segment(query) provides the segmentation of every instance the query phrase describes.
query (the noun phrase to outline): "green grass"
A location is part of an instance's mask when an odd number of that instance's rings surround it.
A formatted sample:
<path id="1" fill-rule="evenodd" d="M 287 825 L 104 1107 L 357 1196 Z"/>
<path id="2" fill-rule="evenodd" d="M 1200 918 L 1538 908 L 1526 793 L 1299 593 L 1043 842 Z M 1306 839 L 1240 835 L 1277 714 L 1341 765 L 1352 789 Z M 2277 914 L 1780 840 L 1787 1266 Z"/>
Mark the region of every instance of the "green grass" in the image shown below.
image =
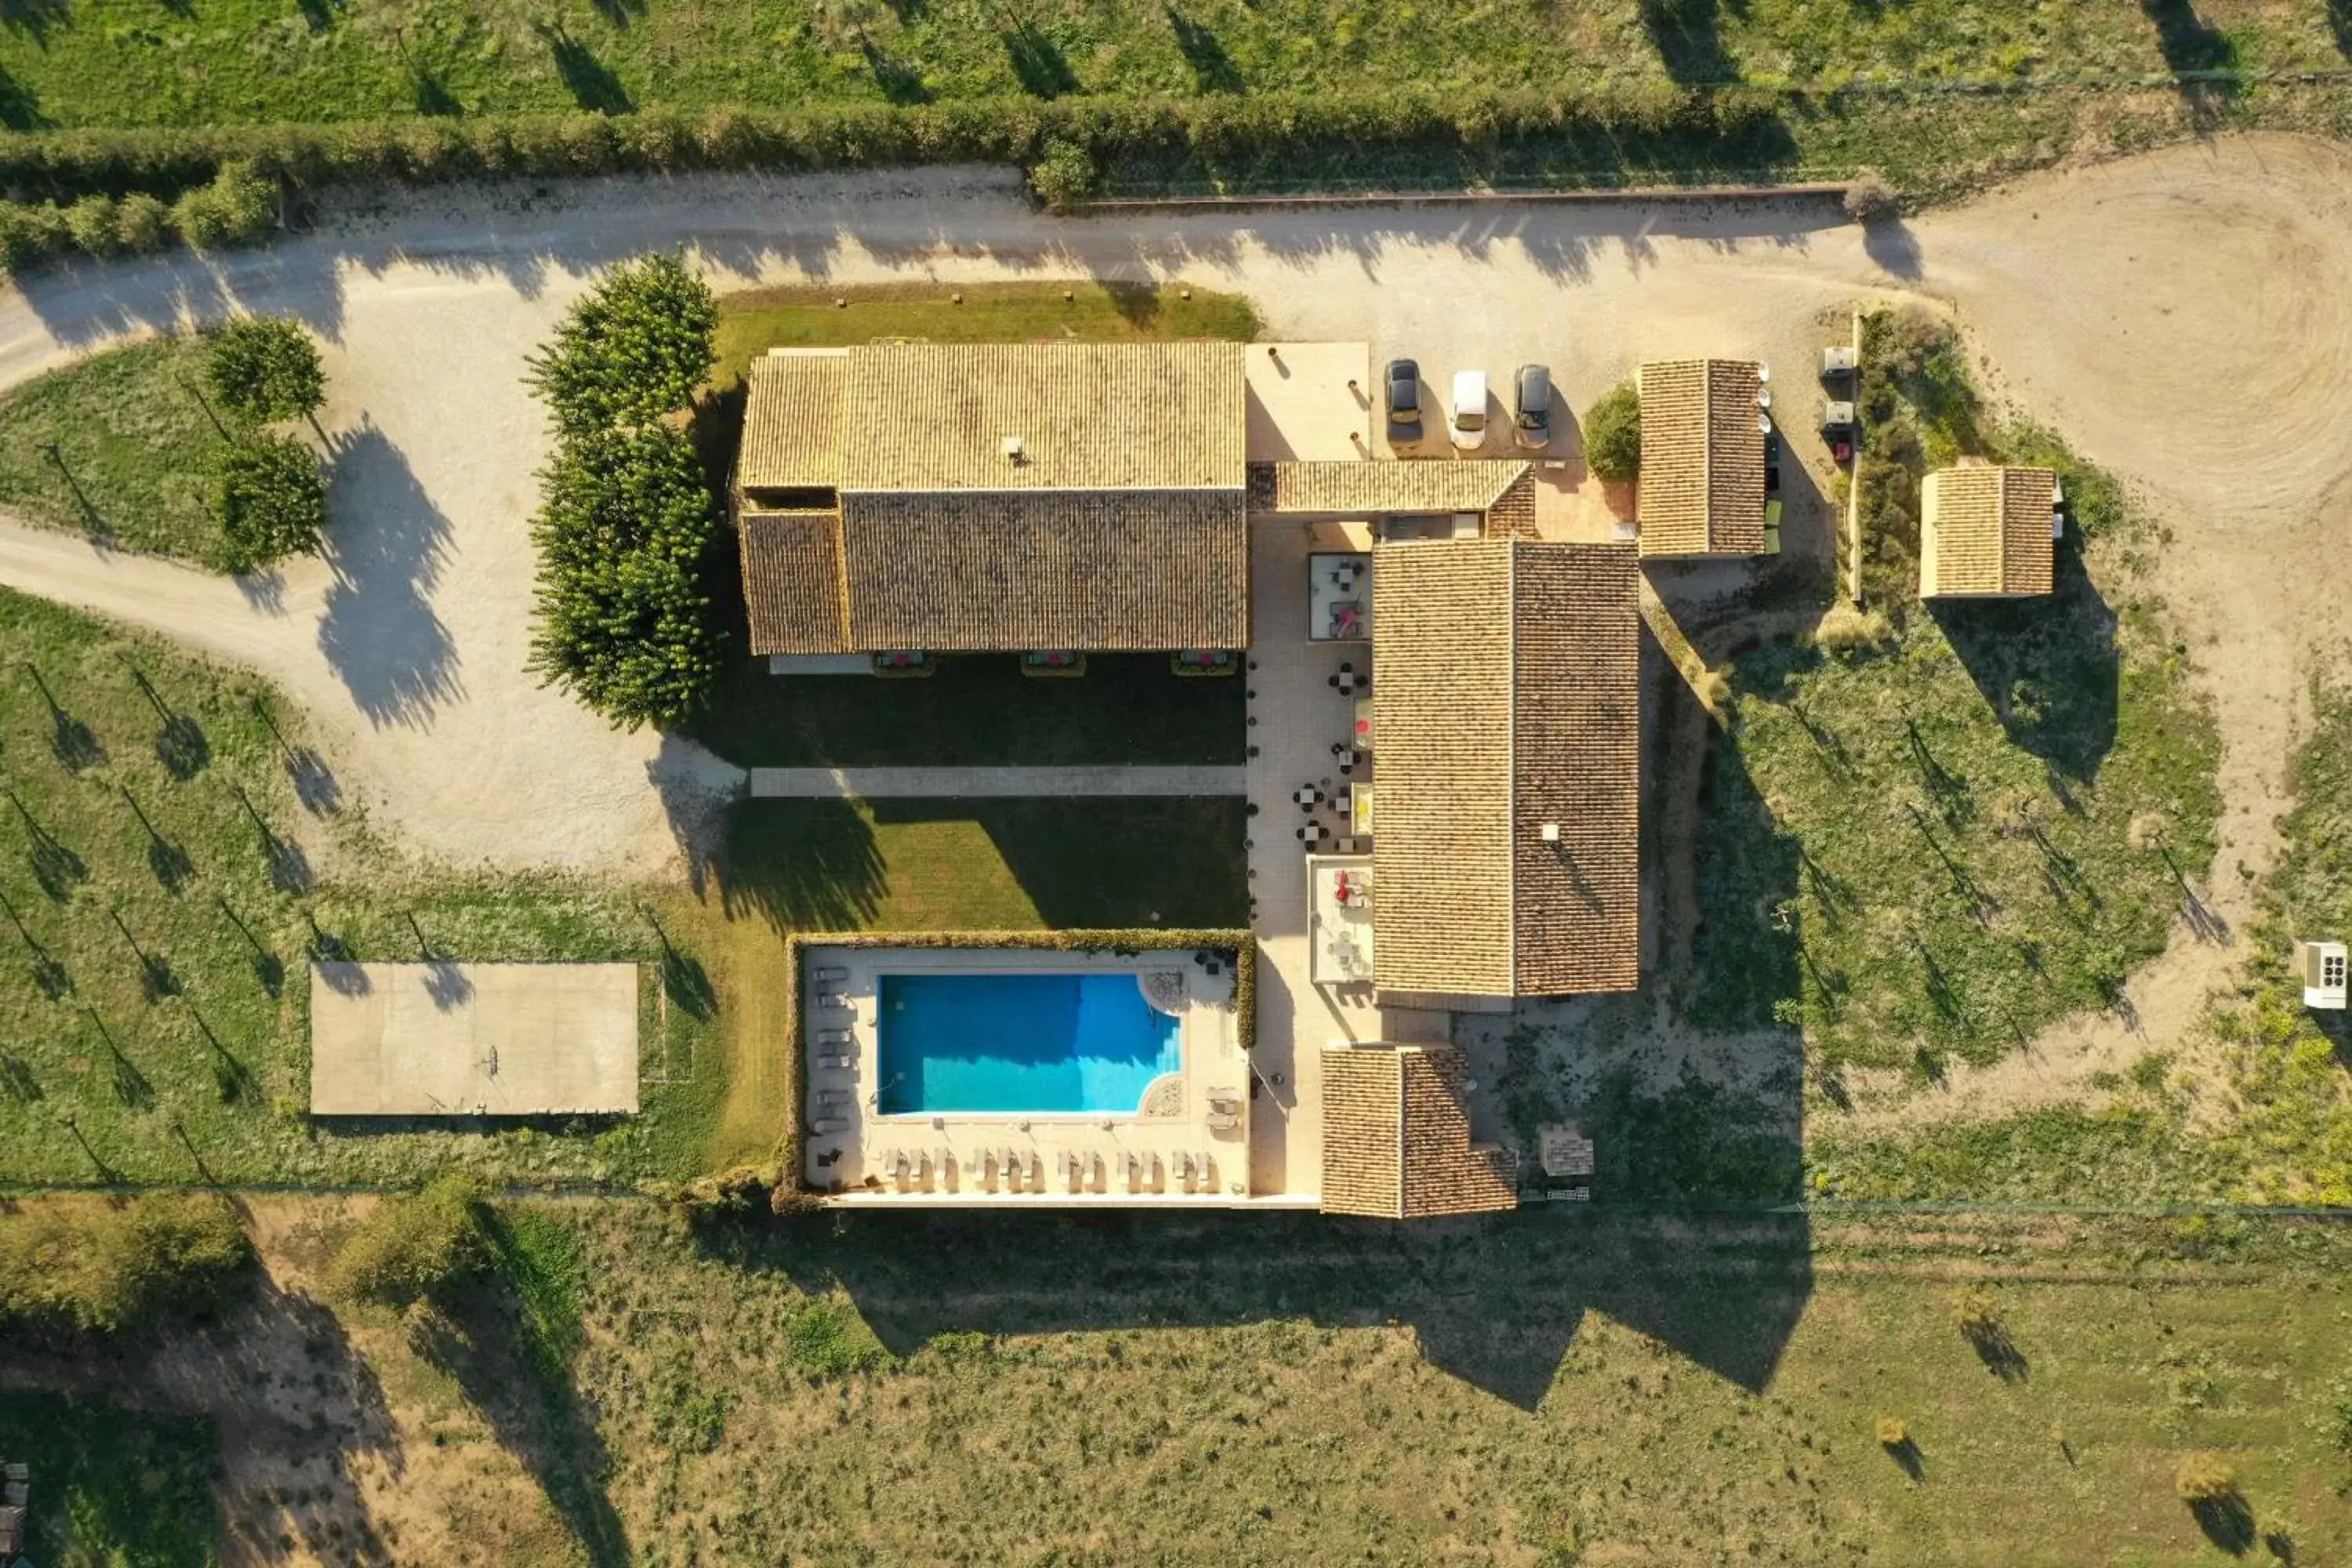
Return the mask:
<path id="1" fill-rule="evenodd" d="M 2044 599 L 1925 607 L 1900 589 L 1916 545 L 1891 537 L 1901 503 L 1889 500 L 1865 546 L 1892 630 L 1883 645 L 1840 652 L 1810 644 L 1765 646 L 1734 661 L 1731 721 L 1708 757 L 1699 879 L 1702 920 L 1687 1016 L 1703 1028 L 1756 1028 L 1801 1023 L 1816 1065 L 1903 1066 L 1934 1078 L 1948 1058 L 1992 1062 L 2067 1013 L 2117 1005 L 2126 975 L 2161 951 L 2176 919 L 2202 914 L 2190 888 L 2214 855 L 2219 740 L 2157 604 L 2110 598 L 2130 576 L 2118 563 L 2129 525 L 2112 485 L 2035 433 L 2000 433 L 1981 415 L 1940 342 L 1899 385 L 1874 374 L 1863 391 L 1876 405 L 1871 484 L 1889 496 L 1916 496 L 1916 472 L 1958 452 L 2002 452 L 2059 464 L 2079 523 L 2059 552 L 2057 592 Z"/>
<path id="2" fill-rule="evenodd" d="M 223 443 L 222 426 L 240 431 L 244 421 L 203 395 L 204 342 L 194 336 L 159 339 L 101 352 L 27 383 L 0 398 L 0 503 L 46 525 L 89 533 L 131 550 L 166 555 L 216 568 L 224 560 L 224 540 L 208 492 L 214 456 Z"/>
<path id="3" fill-rule="evenodd" d="M 1447 11 L 1355 0 L 1211 0 L 1173 9 L 1139 0 L 1067 1 L 1010 11 L 956 0 L 910 6 L 863 0 L 826 6 L 781 0 L 718 7 L 677 0 L 526 5 L 520 0 L 421 0 L 396 7 L 225 0 L 186 12 L 141 0 L 87 0 L 25 9 L 0 37 L 0 64 L 11 87 L 0 113 L 10 125 L 194 124 L 395 115 L 840 100 L 877 102 L 979 96 L 1314 91 L 1409 81 L 1431 89 L 1677 79 L 1840 84 L 2131 76 L 2216 66 L 2295 68 L 2341 65 L 2340 47 L 2321 4 L 2229 0 L 2158 16 L 2119 0 L 2054 8 L 2016 0 L 1854 9 L 1839 0 L 1761 0 L 1739 7 L 1612 0 L 1571 9 L 1489 3 Z"/>
<path id="4" fill-rule="evenodd" d="M 1401 1561 L 2198 1564 L 2223 1561 L 2171 1489 L 2181 1454 L 2216 1448 L 2238 1469 L 2262 1532 L 2286 1532 L 2298 1562 L 2333 1562 L 2352 1548 L 2336 1489 L 2352 1473 L 2336 1440 L 2347 1370 L 2345 1240 L 2323 1229 L 1957 1220 L 1809 1235 L 1801 1222 L 1655 1221 L 1541 1211 L 1441 1235 L 1264 1215 L 1197 1223 L 1044 1217 L 761 1222 L 696 1236 L 609 1206 L 583 1220 L 591 1263 L 578 1384 L 616 1461 L 606 1489 L 648 1566 L 755 1562 L 822 1538 L 821 1561 Z M 1972 1342 L 1959 1329 L 1960 1294 L 1973 1281 L 1990 1294 L 2000 1333 Z M 1925 1469 L 1915 1483 L 1873 1436 L 1882 1415 L 1906 1423 Z"/>
<path id="5" fill-rule="evenodd" d="M 1247 342 L 1260 328 L 1254 307 L 1246 297 L 1204 289 L 1171 290 L 1149 284 L 1074 282 L 1065 284 L 889 285 L 848 289 L 798 285 L 747 291 L 721 297 L 714 385 L 724 391 L 739 384 L 751 359 L 772 347 L 822 347 L 898 339 L 940 342 L 1012 342 L 1047 340 L 1108 342 L 1205 338 Z"/>
<path id="6" fill-rule="evenodd" d="M 756 800 L 734 808 L 721 882 L 730 912 L 759 914 L 781 928 L 806 930 L 996 930 L 1238 926 L 1249 911 L 1243 843 L 1248 823 L 1238 798 L 865 802 Z"/>
<path id="7" fill-rule="evenodd" d="M 217 1442 L 208 1422 L 37 1393 L 0 1393 L 0 1458 L 30 1464 L 32 1506 L 26 1560 L 52 1568 L 207 1568 L 218 1561 L 215 1547 L 221 1515 L 211 1486 L 218 1458 Z"/>
<path id="8" fill-rule="evenodd" d="M 653 907 L 688 949 L 665 971 L 662 939 L 627 892 L 551 878 L 479 879 L 420 873 L 375 842 L 354 810 L 322 817 L 303 808 L 272 726 L 300 748 L 299 727 L 264 684 L 37 601 L 0 594 L 0 749 L 16 804 L 0 797 L 0 890 L 23 929 L 0 913 L 0 1090 L 11 1132 L 0 1144 L 0 1182 L 164 1181 L 413 1183 L 448 1167 L 470 1168 L 488 1180 L 633 1180 L 698 1173 L 726 1087 L 727 1064 L 692 942 L 695 907 L 675 898 Z M 614 1123 L 515 1124 L 455 1131 L 436 1123 L 313 1122 L 308 1116 L 308 958 L 330 946 L 362 959 L 446 957 L 639 960 L 646 964 L 642 1058 L 649 1079 L 641 1116 Z M 54 717 L 33 677 L 36 669 L 63 716 Z M 142 676 L 171 721 L 142 694 Z"/>

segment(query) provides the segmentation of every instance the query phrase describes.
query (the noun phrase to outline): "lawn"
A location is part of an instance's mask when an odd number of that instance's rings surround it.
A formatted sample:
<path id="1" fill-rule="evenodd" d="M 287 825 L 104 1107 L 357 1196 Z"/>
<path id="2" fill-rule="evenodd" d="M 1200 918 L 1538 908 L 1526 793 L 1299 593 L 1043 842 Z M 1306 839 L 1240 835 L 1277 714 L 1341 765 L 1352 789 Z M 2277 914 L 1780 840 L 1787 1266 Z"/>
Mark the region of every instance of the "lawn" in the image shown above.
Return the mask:
<path id="1" fill-rule="evenodd" d="M 1864 537 L 1871 602 L 1885 626 L 1856 646 L 1770 643 L 1733 662 L 1729 721 L 1707 758 L 1698 884 L 1702 920 L 1686 1016 L 1702 1027 L 1738 1029 L 1802 1024 L 1817 1068 L 1900 1066 L 1932 1080 L 1951 1058 L 1987 1064 L 2024 1045 L 2047 1022 L 2086 1008 L 2120 1005 L 2124 979 L 2162 949 L 2176 921 L 2204 916 L 2194 889 L 2214 855 L 2219 742 L 2158 604 L 2132 597 L 2125 554 L 2133 523 L 2113 485 L 2036 433 L 2005 431 L 1974 403 L 1940 328 L 1904 348 L 1883 321 L 1863 395 L 1872 422 L 1869 487 L 1882 497 Z M 2059 553 L 2057 592 L 2048 599 L 1923 607 L 1915 595 L 1916 476 L 1958 453 L 2002 455 L 2059 466 L 2076 521 Z"/>
<path id="2" fill-rule="evenodd" d="M 2347 1237 L 2321 1226 L 1943 1219 L 1808 1231 L 1802 1220 L 1664 1220 L 1540 1210 L 1439 1230 L 1286 1216 L 835 1216 L 689 1227 L 635 1205 L 509 1208 L 523 1248 L 486 1288 L 509 1331 L 467 1331 L 457 1381 L 592 1560 L 676 1568 L 782 1561 L 1651 1563 L 2205 1564 L 2242 1548 L 2304 1563 L 2343 1561 L 2352 1541 L 2342 1502 L 2352 1368 L 2339 1329 L 2352 1300 Z M 2212 1451 L 2234 1470 L 2246 1510 L 2195 1516 L 2174 1494 L 2175 1466 Z M 372 1333 L 371 1369 L 406 1422 L 416 1342 Z M 469 1470 L 510 1464 L 476 1449 Z"/>
<path id="3" fill-rule="evenodd" d="M 224 545 L 208 479 L 225 429 L 239 431 L 243 421 L 203 393 L 205 352 L 201 337 L 160 338 L 100 353 L 24 384 L 0 398 L 0 507 L 15 508 L 32 521 L 89 534 L 125 549 L 173 556 L 209 567 L 220 565 Z"/>
<path id="4" fill-rule="evenodd" d="M 407 1182 L 454 1164 L 498 1180 L 638 1180 L 701 1171 L 729 1073 L 707 961 L 719 962 L 712 916 L 680 894 L 641 905 L 625 891 L 533 877 L 480 879 L 420 871 L 375 842 L 356 811 L 337 805 L 329 765 L 304 746 L 298 721 L 263 683 L 33 599 L 0 594 L 0 752 L 10 763 L 0 814 L 0 1079 L 10 1134 L 0 1142 L 0 1182 Z M 341 1124 L 308 1119 L 307 958 L 337 953 L 386 961 L 426 956 L 643 960 L 645 1114 L 620 1122 L 456 1130 L 426 1124 Z M 670 962 L 656 919 L 681 946 Z"/>
<path id="5" fill-rule="evenodd" d="M 1248 922 L 1244 804 L 1239 799 L 1111 799 L 814 801 L 754 800 L 735 806 L 724 863 L 723 893 L 730 912 L 761 917 L 783 930 L 990 930 L 1238 927 Z"/>
<path id="6" fill-rule="evenodd" d="M 212 1489 L 217 1444 L 207 1421 L 119 1409 L 42 1394 L 0 1392 L 0 1458 L 30 1464 L 32 1510 L 26 1561 L 68 1568 L 207 1568 L 215 1562 L 219 1511 Z"/>
<path id="7" fill-rule="evenodd" d="M 792 104 L 814 100 L 901 103 L 950 98 L 1372 90 L 1401 81 L 1439 93 L 1468 87 L 1603 86 L 1639 80 L 1793 82 L 1824 89 L 1853 84 L 2102 78 L 2221 67 L 2289 68 L 2341 66 L 2344 29 L 2319 0 L 2219 0 L 2149 9 L 2120 0 L 2054 7 L 2017 0 L 1855 8 L 1839 0 L 1759 0 L 1745 5 L 1612 0 L 1570 8 L 1486 3 L 1443 11 L 1345 0 L 1202 0 L 1180 8 L 1132 0 L 1065 1 L 1013 9 L 957 0 L 919 5 L 772 0 L 717 7 L 678 0 L 415 0 L 376 4 L 218 0 L 190 10 L 131 0 L 51 0 L 12 8 L 0 45 L 7 125 L 174 125 L 412 115 Z"/>

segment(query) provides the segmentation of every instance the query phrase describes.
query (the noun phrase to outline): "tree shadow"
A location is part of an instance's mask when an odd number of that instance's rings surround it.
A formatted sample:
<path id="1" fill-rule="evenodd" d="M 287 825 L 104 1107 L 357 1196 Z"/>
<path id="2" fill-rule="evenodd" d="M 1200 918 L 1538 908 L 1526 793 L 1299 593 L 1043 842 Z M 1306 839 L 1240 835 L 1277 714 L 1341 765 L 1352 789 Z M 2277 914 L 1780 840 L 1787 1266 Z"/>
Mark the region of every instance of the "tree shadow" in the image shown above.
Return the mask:
<path id="1" fill-rule="evenodd" d="M 155 712 L 162 726 L 155 742 L 155 754 L 173 778 L 185 782 L 208 766 L 211 760 L 209 739 L 195 720 L 169 704 L 141 668 L 125 658 L 122 661 L 142 696 Z"/>
<path id="2" fill-rule="evenodd" d="M 1865 255 L 1876 265 L 1895 278 L 1916 282 L 1924 274 L 1923 255 L 1915 232 L 1898 216 L 1889 216 L 1864 225 L 1863 239 Z"/>
<path id="3" fill-rule="evenodd" d="M 27 661 L 23 667 L 40 695 L 50 717 L 50 747 L 53 756 L 69 772 L 79 773 L 107 761 L 106 751 L 88 725 L 63 709 L 52 694 L 37 667 Z"/>
<path id="4" fill-rule="evenodd" d="M 864 927 L 878 910 L 887 885 L 887 870 L 870 822 L 845 800 L 746 799 L 730 807 L 724 842 L 712 866 L 728 917 L 756 915 L 779 930 L 853 930 Z"/>
<path id="5" fill-rule="evenodd" d="M 2053 591 L 2050 596 L 2005 601 L 1933 600 L 1927 606 L 2011 742 L 2042 760 L 2055 785 L 2066 782 L 2093 783 L 2116 738 L 2120 679 L 2116 616 L 2084 569 L 2076 531 L 2070 530 L 2053 562 Z"/>
<path id="6" fill-rule="evenodd" d="M 0 126 L 12 131 L 27 132 L 50 128 L 53 123 L 40 110 L 37 95 L 8 72 L 0 69 Z"/>
<path id="7" fill-rule="evenodd" d="M 717 1011 L 717 992 L 706 968 L 698 959 L 676 948 L 652 910 L 641 905 L 638 910 L 654 931 L 662 950 L 661 971 L 664 992 L 670 1004 L 695 1019 L 708 1021 Z"/>
<path id="8" fill-rule="evenodd" d="M 70 897 L 75 888 L 89 879 L 89 868 L 77 852 L 54 837 L 32 813 L 11 787 L 4 792 L 16 811 L 26 835 L 29 863 L 37 885 L 51 900 L 62 903 Z"/>
<path id="9" fill-rule="evenodd" d="M 188 1014 L 209 1047 L 216 1086 L 222 1101 L 227 1104 L 257 1104 L 259 1100 L 259 1083 L 245 1062 L 231 1052 L 198 1009 L 191 1003 L 186 1005 Z"/>
<path id="10" fill-rule="evenodd" d="M 842 1213 L 782 1220 L 710 1215 L 697 1221 L 697 1240 L 708 1254 L 740 1268 L 784 1270 L 805 1291 L 845 1290 L 885 1346 L 905 1355 L 949 1331 L 1014 1335 L 1150 1327 L 1210 1327 L 1300 1316 L 1335 1328 L 1408 1322 L 1428 1363 L 1528 1411 L 1539 1408 L 1586 1314 L 1611 1316 L 1751 1392 L 1768 1384 L 1811 1289 L 1808 1226 L 1801 1216 L 1692 1221 L 1542 1207 L 1482 1220 L 1401 1223 L 1309 1215 L 884 1215 Z M 1003 1289 L 1013 1273 L 1024 1281 L 1019 1292 Z"/>
<path id="11" fill-rule="evenodd" d="M 182 846 L 163 834 L 152 822 L 131 792 L 126 786 L 118 786 L 121 795 L 147 837 L 146 857 L 152 873 L 167 892 L 177 896 L 196 875 L 196 866 Z"/>
<path id="12" fill-rule="evenodd" d="M 310 889 L 314 879 L 306 854 L 298 843 L 278 834 L 263 816 L 240 784 L 234 791 L 257 833 L 260 852 L 273 889 L 290 895 L 299 895 Z"/>
<path id="13" fill-rule="evenodd" d="M 885 99 L 893 104 L 911 105 L 929 102 L 935 95 L 918 67 L 882 49 L 861 28 L 859 43 L 865 60 Z"/>
<path id="14" fill-rule="evenodd" d="M 1237 93 L 1243 91 L 1245 84 L 1239 70 L 1213 32 L 1170 5 L 1163 7 L 1179 49 L 1192 70 L 1196 92 L 1205 93 Z"/>
<path id="15" fill-rule="evenodd" d="M 310 746 L 292 746 L 279 729 L 264 699 L 255 698 L 254 711 L 268 731 L 280 754 L 281 763 L 303 806 L 316 816 L 329 816 L 339 810 L 341 803 L 340 784 L 322 756 Z"/>
<path id="16" fill-rule="evenodd" d="M 2329 27 L 2338 50 L 2348 59 L 2352 59 L 2352 0 L 2327 0 L 2326 14 Z"/>
<path id="17" fill-rule="evenodd" d="M 225 898 L 216 896 L 215 902 L 223 914 L 252 951 L 251 967 L 257 980 L 268 995 L 276 999 L 282 991 L 285 974 L 284 962 L 272 948 L 257 935 Z"/>
<path id="18" fill-rule="evenodd" d="M 538 1340 L 513 1281 L 514 1237 L 496 1211 L 484 1211 L 480 1223 L 496 1265 L 453 1293 L 441 1321 L 422 1348 L 425 1358 L 451 1377 L 492 1428 L 500 1446 L 519 1459 L 580 1545 L 591 1568 L 623 1568 L 633 1560 L 626 1534 L 604 1487 L 612 1464 L 593 1407 L 579 1391 L 570 1366 Z"/>
<path id="19" fill-rule="evenodd" d="M 571 35 L 562 22 L 533 21 L 532 27 L 548 47 L 558 76 L 581 109 L 596 113 L 611 115 L 629 113 L 635 108 L 628 92 L 618 78 L 585 43 Z"/>
<path id="20" fill-rule="evenodd" d="M 2225 33 L 2198 15 L 2190 0 L 2139 0 L 2143 11 L 2157 30 L 2159 49 L 2168 68 L 2176 73 L 2228 70 L 2238 65 L 2236 47 Z"/>
<path id="21" fill-rule="evenodd" d="M 1076 92 L 1080 85 L 1059 44 L 1025 18 L 1015 18 L 999 33 L 1000 39 L 1022 89 L 1032 97 L 1052 99 Z"/>
<path id="22" fill-rule="evenodd" d="M 442 702 L 460 695 L 454 643 L 431 605 L 451 531 L 448 521 L 424 491 L 406 459 L 381 431 L 370 424 L 336 442 L 328 489 L 329 508 L 337 520 L 330 533 L 328 559 L 334 574 L 318 628 L 319 647 L 362 711 L 375 725 L 424 723 Z"/>
<path id="23" fill-rule="evenodd" d="M 2189 1503 L 2189 1510 L 2200 1529 L 2213 1546 L 2233 1556 L 2242 1556 L 2256 1544 L 2258 1533 L 2253 1509 L 2242 1492 L 2233 1488 L 2221 1496 L 2194 1500 Z"/>
<path id="24" fill-rule="evenodd" d="M 344 0 L 297 0 L 297 5 L 310 33 L 317 34 L 330 30 L 338 19 L 338 10 Z"/>
<path id="25" fill-rule="evenodd" d="M 1639 7 L 1642 24 L 1668 76 L 1679 85 L 1725 84 L 1738 81 L 1742 72 L 1723 47 L 1719 32 L 1719 0 L 1642 0 Z"/>
<path id="26" fill-rule="evenodd" d="M 2001 1323 L 1992 1321 L 1969 1321 L 1961 1325 L 1962 1335 L 1989 1372 L 2004 1383 L 2024 1383 L 2030 1378 L 2030 1361 Z"/>
<path id="27" fill-rule="evenodd" d="M 1881 1441 L 1881 1447 L 1912 1482 L 1922 1482 L 1926 1478 L 1926 1465 L 1924 1454 L 1914 1438 L 1907 1433 L 1895 1442 Z"/>
<path id="28" fill-rule="evenodd" d="M 45 48 L 49 32 L 56 27 L 67 25 L 70 19 L 70 0 L 0 0 L 0 27 L 29 37 L 37 47 Z"/>

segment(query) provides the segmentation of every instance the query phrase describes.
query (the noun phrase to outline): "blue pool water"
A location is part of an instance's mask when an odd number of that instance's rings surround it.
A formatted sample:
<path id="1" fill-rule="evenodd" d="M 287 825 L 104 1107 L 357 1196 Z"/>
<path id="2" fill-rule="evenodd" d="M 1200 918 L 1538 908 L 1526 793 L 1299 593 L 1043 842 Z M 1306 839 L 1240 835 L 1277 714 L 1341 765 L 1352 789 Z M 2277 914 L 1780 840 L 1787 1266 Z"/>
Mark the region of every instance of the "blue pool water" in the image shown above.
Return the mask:
<path id="1" fill-rule="evenodd" d="M 1148 1005 L 1133 973 L 1064 974 L 1005 973 L 887 975 L 879 977 L 878 1106 L 879 1112 L 1136 1112 L 1150 1081 L 1179 1068 L 1178 1020 Z"/>

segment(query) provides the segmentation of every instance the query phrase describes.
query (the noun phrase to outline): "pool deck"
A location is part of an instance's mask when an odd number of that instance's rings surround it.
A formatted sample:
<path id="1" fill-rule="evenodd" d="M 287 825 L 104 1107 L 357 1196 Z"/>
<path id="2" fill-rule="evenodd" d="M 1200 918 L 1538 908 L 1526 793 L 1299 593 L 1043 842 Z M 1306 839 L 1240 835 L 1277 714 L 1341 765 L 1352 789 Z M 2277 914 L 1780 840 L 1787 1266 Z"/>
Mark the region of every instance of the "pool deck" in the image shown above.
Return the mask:
<path id="1" fill-rule="evenodd" d="M 803 1175 L 810 1187 L 845 1205 L 1253 1207 L 1249 1065 L 1242 1052 L 1231 968 L 1212 976 L 1188 949 L 1118 954 L 1016 948 L 941 949 L 812 945 L 803 951 L 806 1077 Z M 1154 1004 L 1180 1018 L 1180 1069 L 1153 1082 L 1135 1112 L 878 1112 L 879 977 L 924 973 L 1134 973 Z"/>

